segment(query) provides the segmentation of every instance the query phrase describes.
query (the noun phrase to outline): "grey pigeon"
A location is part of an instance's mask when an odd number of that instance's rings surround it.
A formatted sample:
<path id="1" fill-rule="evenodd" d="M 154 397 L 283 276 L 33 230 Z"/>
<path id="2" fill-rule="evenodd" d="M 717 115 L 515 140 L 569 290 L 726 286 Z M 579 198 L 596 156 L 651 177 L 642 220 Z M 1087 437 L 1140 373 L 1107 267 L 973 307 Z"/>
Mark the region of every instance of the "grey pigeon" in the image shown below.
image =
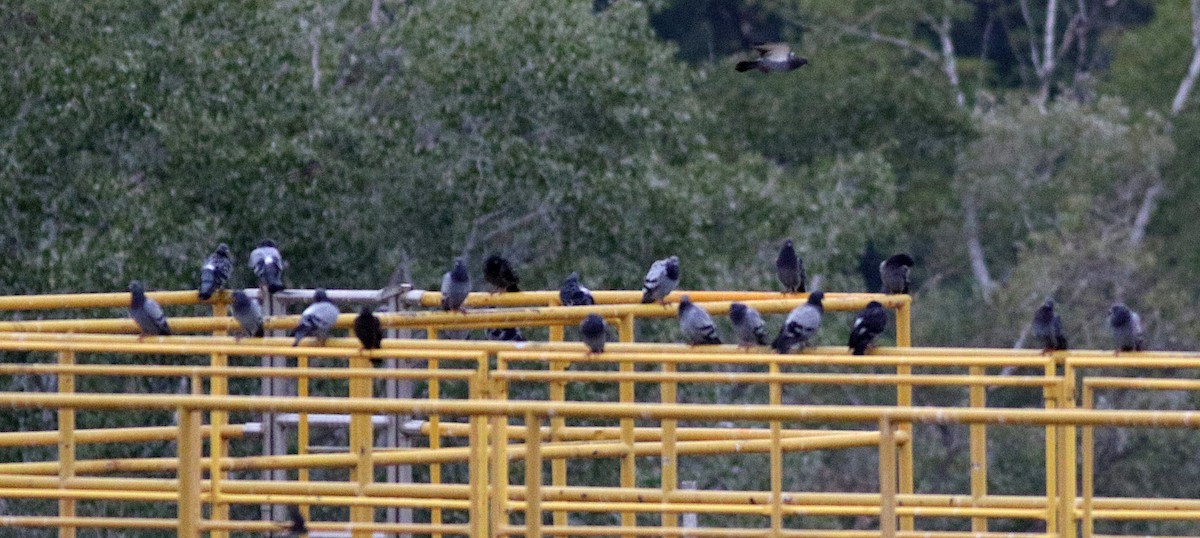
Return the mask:
<path id="1" fill-rule="evenodd" d="M 487 331 L 488 340 L 499 341 L 505 341 L 522 342 L 526 341 L 519 329 L 520 328 L 511 327 L 507 328 L 494 328 Z"/>
<path id="2" fill-rule="evenodd" d="M 737 62 L 735 69 L 739 72 L 744 72 L 756 69 L 764 73 L 779 72 L 788 72 L 808 64 L 808 60 L 795 54 L 786 43 L 759 44 L 754 46 L 755 51 L 759 53 L 760 57 L 754 60 Z"/>
<path id="3" fill-rule="evenodd" d="M 564 280 L 560 287 L 559 293 L 560 303 L 564 306 L 573 306 L 594 305 L 595 301 L 589 289 L 579 284 L 579 276 L 577 272 L 573 272 Z"/>
<path id="4" fill-rule="evenodd" d="M 265 285 L 270 293 L 276 293 L 285 289 L 282 279 L 282 274 L 284 263 L 281 254 L 273 240 L 268 239 L 259 243 L 250 256 L 250 264 L 261 285 Z"/>
<path id="5" fill-rule="evenodd" d="M 589 349 L 591 353 L 602 353 L 605 347 L 607 335 L 606 323 L 600 315 L 592 313 L 586 316 L 580 325 L 580 332 L 582 341 Z"/>
<path id="6" fill-rule="evenodd" d="M 910 268 L 914 265 L 914 260 L 907 254 L 902 253 L 891 256 L 880 264 L 880 274 L 883 285 L 882 293 L 893 294 L 908 294 L 910 282 L 909 277 Z"/>
<path id="7" fill-rule="evenodd" d="M 886 329 L 888 318 L 887 312 L 878 301 L 870 301 L 864 310 L 860 311 L 854 321 L 848 341 L 848 346 L 854 355 L 864 355 L 867 348 L 871 347 L 878 336 Z"/>
<path id="8" fill-rule="evenodd" d="M 207 257 L 201 269 L 200 282 L 198 293 L 199 299 L 204 300 L 210 299 L 216 290 L 220 289 L 232 273 L 233 266 L 228 247 L 225 243 L 221 243 L 214 252 Z"/>
<path id="9" fill-rule="evenodd" d="M 140 282 L 135 280 L 129 284 L 129 290 L 131 294 L 131 301 L 129 311 L 130 317 L 136 322 L 140 329 L 140 335 L 139 340 L 147 336 L 171 335 L 171 332 L 163 311 L 156 301 L 146 296 L 144 288 Z"/>
<path id="10" fill-rule="evenodd" d="M 666 296 L 678 286 L 680 277 L 680 268 L 678 256 L 673 255 L 668 258 L 655 261 L 650 268 L 644 280 L 642 303 L 659 302 L 665 304 L 664 300 Z"/>
<path id="11" fill-rule="evenodd" d="M 809 296 L 807 302 L 793 309 L 788 315 L 777 337 L 772 343 L 772 347 L 781 354 L 785 354 L 797 345 L 803 347 L 811 345 L 813 339 L 820 328 L 823 312 L 822 301 L 825 293 L 819 291 L 814 291 Z"/>
<path id="12" fill-rule="evenodd" d="M 739 340 L 739 347 L 749 348 L 758 345 L 767 345 L 767 338 L 764 320 L 759 312 L 753 308 L 739 302 L 735 302 L 731 304 L 729 316 Z"/>
<path id="13" fill-rule="evenodd" d="M 713 345 L 721 343 L 716 331 L 713 321 L 709 314 L 704 310 L 691 302 L 689 296 L 684 295 L 680 301 L 678 309 L 678 318 L 681 330 L 685 338 L 690 345 Z"/>
<path id="14" fill-rule="evenodd" d="M 383 336 L 383 332 L 380 320 L 373 313 L 371 307 L 363 306 L 359 314 L 355 319 L 353 327 L 354 334 L 358 338 L 364 349 L 380 349 Z"/>
<path id="15" fill-rule="evenodd" d="M 777 257 L 776 262 L 777 275 L 784 288 L 784 293 L 805 293 L 805 274 L 802 260 L 798 258 L 793 246 L 791 239 L 786 240 Z"/>
<path id="16" fill-rule="evenodd" d="M 454 266 L 452 270 L 444 274 L 440 290 L 442 295 L 441 302 L 442 309 L 447 311 L 454 310 L 464 311 L 463 306 L 471 290 L 470 278 L 463 257 L 455 258 Z"/>
<path id="17" fill-rule="evenodd" d="M 1131 310 L 1125 305 L 1121 303 L 1116 303 L 1111 308 L 1108 322 L 1113 336 L 1118 353 L 1122 351 L 1144 351 L 1145 337 L 1140 317 L 1137 313 Z"/>
<path id="18" fill-rule="evenodd" d="M 487 282 L 493 285 L 496 291 L 515 292 L 519 292 L 519 279 L 508 260 L 497 254 L 493 254 L 485 260 L 484 267 L 484 277 Z"/>
<path id="19" fill-rule="evenodd" d="M 1063 333 L 1061 317 L 1055 311 L 1055 302 L 1049 299 L 1035 311 L 1031 327 L 1033 336 L 1043 344 L 1043 352 L 1068 349 L 1067 339 Z"/>
<path id="20" fill-rule="evenodd" d="M 303 338 L 311 335 L 316 337 L 319 342 L 323 344 L 328 337 L 330 331 L 337 320 L 339 313 L 339 309 L 329 299 L 324 288 L 319 288 L 315 290 L 313 301 L 302 313 L 300 323 L 293 332 L 294 340 L 293 347 L 297 346 Z"/>
<path id="21" fill-rule="evenodd" d="M 242 290 L 235 290 L 233 293 L 232 312 L 242 329 L 243 334 L 238 336 L 239 340 L 243 335 L 247 336 L 262 337 L 264 334 L 262 309 L 258 302 L 250 297 Z"/>

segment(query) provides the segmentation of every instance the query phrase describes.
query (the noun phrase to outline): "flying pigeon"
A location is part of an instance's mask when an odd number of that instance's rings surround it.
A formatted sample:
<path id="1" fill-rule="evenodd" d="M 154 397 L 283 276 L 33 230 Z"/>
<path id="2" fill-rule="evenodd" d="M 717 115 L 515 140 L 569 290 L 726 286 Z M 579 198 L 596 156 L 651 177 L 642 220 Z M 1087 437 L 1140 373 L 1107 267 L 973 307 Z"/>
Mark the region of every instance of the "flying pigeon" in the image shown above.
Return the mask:
<path id="1" fill-rule="evenodd" d="M 758 345 L 767 345 L 765 325 L 762 317 L 757 310 L 742 303 L 734 302 L 730 308 L 729 316 L 739 340 L 739 347 L 749 348 Z"/>
<path id="2" fill-rule="evenodd" d="M 579 284 L 579 276 L 577 272 L 573 272 L 564 280 L 560 287 L 559 294 L 560 301 L 563 306 L 573 306 L 594 305 L 595 301 L 589 289 Z"/>
<path id="3" fill-rule="evenodd" d="M 888 318 L 887 313 L 880 302 L 872 301 L 867 304 L 865 309 L 859 312 L 854 321 L 847 345 L 852 351 L 854 355 L 864 355 L 867 348 L 871 347 L 878 336 L 886 329 Z"/>
<path id="4" fill-rule="evenodd" d="M 522 342 L 526 341 L 518 328 L 512 327 L 507 328 L 494 328 L 487 331 L 488 340 L 501 341 L 505 341 Z"/>
<path id="5" fill-rule="evenodd" d="M 282 274 L 284 263 L 280 253 L 273 241 L 269 239 L 262 241 L 250 254 L 250 264 L 261 285 L 265 285 L 270 293 L 276 293 L 285 289 L 282 280 Z"/>
<path id="6" fill-rule="evenodd" d="M 146 297 L 143 285 L 135 280 L 128 285 L 131 293 L 131 301 L 129 311 L 130 317 L 136 322 L 140 329 L 139 341 L 146 336 L 171 335 L 171 333 L 165 316 L 159 304 L 151 298 Z"/>
<path id="7" fill-rule="evenodd" d="M 754 49 L 761 55 L 758 59 L 738 62 L 735 67 L 736 71 L 743 72 L 755 69 L 765 73 L 778 72 L 788 72 L 808 64 L 808 60 L 795 54 L 786 43 L 771 43 L 767 44 L 754 45 Z"/>
<path id="8" fill-rule="evenodd" d="M 721 343 L 716 331 L 713 321 L 709 314 L 704 310 L 691 302 L 689 296 L 685 295 L 680 300 L 678 311 L 678 317 L 681 330 L 690 345 L 713 345 Z"/>
<path id="9" fill-rule="evenodd" d="M 200 282 L 198 293 L 199 299 L 204 300 L 210 299 L 216 290 L 220 289 L 232 273 L 233 266 L 228 247 L 225 243 L 221 243 L 214 252 L 207 257 L 201 269 Z"/>
<path id="10" fill-rule="evenodd" d="M 328 337 L 330 330 L 336 322 L 339 314 L 339 309 L 329 299 L 324 288 L 316 288 L 314 295 L 313 302 L 303 311 L 299 325 L 293 332 L 294 340 L 293 347 L 297 346 L 304 337 L 314 335 L 322 345 Z"/>
<path id="11" fill-rule="evenodd" d="M 463 306 L 471 290 L 471 283 L 464 259 L 460 257 L 455 259 L 453 270 L 444 274 L 441 286 L 442 297 L 441 302 L 442 309 L 447 311 L 454 310 L 464 311 Z"/>
<path id="12" fill-rule="evenodd" d="M 494 286 L 496 291 L 515 292 L 519 292 L 519 278 L 513 269 L 510 263 L 507 259 L 496 254 L 493 254 L 485 260 L 484 267 L 484 277 L 486 281 Z"/>
<path id="13" fill-rule="evenodd" d="M 819 291 L 814 291 L 809 296 L 807 302 L 793 309 L 788 315 L 778 335 L 772 343 L 772 347 L 781 354 L 785 354 L 797 345 L 804 347 L 810 344 L 820 327 L 823 310 L 822 301 L 825 293 Z"/>
<path id="14" fill-rule="evenodd" d="M 242 334 L 237 337 L 247 336 L 262 337 L 264 334 L 262 309 L 258 302 L 246 295 L 244 291 L 239 289 L 234 291 L 232 297 L 232 309 L 233 315 L 238 322 L 242 329 Z"/>
<path id="15" fill-rule="evenodd" d="M 355 319 L 353 328 L 355 336 L 359 339 L 364 349 L 368 350 L 373 349 L 380 349 L 383 336 L 383 332 L 380 320 L 373 313 L 371 307 L 363 306 L 359 314 Z"/>
<path id="16" fill-rule="evenodd" d="M 591 353 L 603 353 L 607 335 L 606 324 L 603 318 L 599 314 L 591 313 L 586 316 L 580 325 L 580 332 L 582 341 L 589 349 Z"/>
<path id="17" fill-rule="evenodd" d="M 668 258 L 655 261 L 646 275 L 644 281 L 642 303 L 651 303 L 657 301 L 665 305 L 665 297 L 679 285 L 680 272 L 679 259 L 673 255 Z"/>
<path id="18" fill-rule="evenodd" d="M 1113 336 L 1118 353 L 1122 351 L 1143 351 L 1145 337 L 1140 317 L 1137 313 L 1131 310 L 1125 305 L 1121 303 L 1116 303 L 1111 308 L 1108 322 Z"/>
<path id="19" fill-rule="evenodd" d="M 790 239 L 785 241 L 776 259 L 776 266 L 778 277 L 784 288 L 784 293 L 805 293 L 805 273 L 802 260 L 798 258 L 793 247 L 793 243 Z"/>
<path id="20" fill-rule="evenodd" d="M 1050 352 L 1056 350 L 1068 350 L 1067 340 L 1063 333 L 1061 317 L 1054 310 L 1055 304 L 1053 300 L 1048 299 L 1043 305 L 1036 310 L 1031 325 L 1033 336 L 1043 343 L 1043 353 Z"/>
<path id="21" fill-rule="evenodd" d="M 880 264 L 880 274 L 883 285 L 883 293 L 892 294 L 905 294 L 909 293 L 909 273 L 910 269 L 914 264 L 914 260 L 907 254 L 902 253 L 891 256 Z"/>

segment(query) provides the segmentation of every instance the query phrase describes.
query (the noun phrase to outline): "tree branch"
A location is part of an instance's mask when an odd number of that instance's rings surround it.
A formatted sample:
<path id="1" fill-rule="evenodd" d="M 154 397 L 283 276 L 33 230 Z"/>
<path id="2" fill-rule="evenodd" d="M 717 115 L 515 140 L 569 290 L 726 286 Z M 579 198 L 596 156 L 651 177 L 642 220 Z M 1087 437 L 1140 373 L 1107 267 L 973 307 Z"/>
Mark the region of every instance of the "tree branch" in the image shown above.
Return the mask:
<path id="1" fill-rule="evenodd" d="M 977 202 L 973 193 L 967 192 L 963 196 L 964 225 L 963 229 L 970 263 L 974 275 L 981 288 L 984 299 L 988 301 L 997 284 L 992 280 L 987 265 L 979 234 L 978 211 Z"/>
<path id="2" fill-rule="evenodd" d="M 941 23 L 935 27 L 940 43 L 943 62 L 943 71 L 946 75 L 955 93 L 956 104 L 961 108 L 966 106 L 965 96 L 962 91 L 956 61 L 954 45 L 950 35 L 951 25 L 949 14 L 949 0 L 947 0 Z"/>
<path id="3" fill-rule="evenodd" d="M 855 27 L 846 25 L 839 25 L 839 28 L 845 33 L 877 42 L 887 43 L 905 50 L 919 55 L 929 60 L 936 62 L 940 60 L 937 53 L 931 49 L 917 44 L 909 40 L 889 35 L 881 34 L 874 30 L 865 31 Z"/>
<path id="4" fill-rule="evenodd" d="M 321 78 L 319 58 L 320 46 L 319 38 L 320 32 L 320 27 L 314 25 L 312 30 L 309 35 L 309 42 L 312 48 L 311 57 L 311 67 L 313 72 L 312 77 L 312 87 L 314 91 L 319 91 Z"/>
<path id="5" fill-rule="evenodd" d="M 1129 243 L 1131 247 L 1135 247 L 1139 246 L 1145 235 L 1145 231 L 1149 223 L 1157 203 L 1157 198 L 1161 194 L 1163 187 L 1161 183 L 1156 180 L 1144 193 L 1142 202 L 1136 215 L 1129 237 Z"/>

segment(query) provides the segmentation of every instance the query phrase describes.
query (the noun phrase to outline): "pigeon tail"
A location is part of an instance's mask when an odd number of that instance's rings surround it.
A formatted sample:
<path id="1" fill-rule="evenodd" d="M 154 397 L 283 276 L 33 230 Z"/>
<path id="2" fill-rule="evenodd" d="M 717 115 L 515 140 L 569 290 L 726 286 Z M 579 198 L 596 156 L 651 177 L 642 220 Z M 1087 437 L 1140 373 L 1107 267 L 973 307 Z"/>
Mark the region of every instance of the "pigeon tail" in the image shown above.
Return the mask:
<path id="1" fill-rule="evenodd" d="M 263 278 L 266 283 L 270 293 L 276 293 L 285 289 L 283 282 L 282 284 L 281 272 L 278 266 L 273 264 L 269 264 L 264 267 L 264 271 Z"/>
<path id="2" fill-rule="evenodd" d="M 647 304 L 655 302 L 655 299 L 652 293 L 652 290 L 646 289 L 643 294 L 641 301 L 642 304 Z"/>
<path id="3" fill-rule="evenodd" d="M 302 339 L 312 334 L 316 327 L 311 324 L 303 321 L 295 330 L 293 333 L 294 339 L 293 347 L 298 346 Z"/>
<path id="4" fill-rule="evenodd" d="M 265 336 L 264 328 L 260 325 L 253 335 L 255 337 L 261 338 Z"/>
<path id="5" fill-rule="evenodd" d="M 198 292 L 199 300 L 209 300 L 212 296 L 219 285 L 215 276 L 215 269 L 205 267 L 201 273 L 201 283 Z"/>
<path id="6" fill-rule="evenodd" d="M 521 291 L 517 283 L 513 283 L 509 285 L 505 288 L 506 293 L 507 292 L 517 292 Z"/>

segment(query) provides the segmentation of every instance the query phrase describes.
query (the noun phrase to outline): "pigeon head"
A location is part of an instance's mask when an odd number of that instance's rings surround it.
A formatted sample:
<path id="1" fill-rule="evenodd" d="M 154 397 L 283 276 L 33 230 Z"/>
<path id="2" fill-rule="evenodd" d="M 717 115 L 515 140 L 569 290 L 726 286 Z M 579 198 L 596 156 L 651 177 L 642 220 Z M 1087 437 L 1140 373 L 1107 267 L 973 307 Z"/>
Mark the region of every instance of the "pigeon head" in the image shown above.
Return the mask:
<path id="1" fill-rule="evenodd" d="M 1048 310 L 1053 310 L 1056 304 L 1054 300 L 1052 299 L 1047 299 L 1043 305 L 1043 308 L 1050 309 Z"/>
<path id="2" fill-rule="evenodd" d="M 454 266 L 451 272 L 452 279 L 457 282 L 464 282 L 470 279 L 469 277 L 464 258 L 458 256 L 454 261 Z"/>
<path id="3" fill-rule="evenodd" d="M 680 298 L 679 305 L 679 312 L 682 313 L 688 309 L 692 308 L 694 306 L 690 299 L 690 296 L 684 295 Z"/>
<path id="4" fill-rule="evenodd" d="M 319 302 L 331 302 L 328 297 L 325 288 L 317 288 L 314 293 L 313 300 L 314 303 Z"/>
<path id="5" fill-rule="evenodd" d="M 883 305 L 877 301 L 870 301 L 866 306 L 867 309 L 883 308 Z M 823 296 L 823 292 L 816 292 L 818 293 L 822 293 Z"/>
<path id="6" fill-rule="evenodd" d="M 1128 325 L 1131 320 L 1131 313 L 1127 306 L 1121 303 L 1116 303 L 1110 307 L 1111 319 L 1111 324 L 1118 327 Z"/>
<path id="7" fill-rule="evenodd" d="M 132 304 L 135 306 L 144 303 L 145 299 L 144 287 L 140 281 L 135 280 L 130 282 L 129 286 L 129 290 L 132 296 Z"/>
<path id="8" fill-rule="evenodd" d="M 579 274 L 577 272 L 573 272 L 564 280 L 564 284 L 573 283 L 577 283 L 579 278 Z"/>
<path id="9" fill-rule="evenodd" d="M 243 309 L 250 305 L 250 298 L 246 295 L 244 291 L 240 290 L 235 290 L 232 295 L 232 303 L 235 309 Z"/>
<path id="10" fill-rule="evenodd" d="M 276 244 L 272 239 L 267 239 L 260 242 L 256 247 L 264 247 L 277 248 Z"/>
<path id="11" fill-rule="evenodd" d="M 373 311 L 370 307 L 363 305 L 360 311 L 360 315 L 365 316 L 373 315 Z"/>
<path id="12" fill-rule="evenodd" d="M 731 304 L 729 316 L 731 321 L 735 323 L 741 323 L 745 318 L 747 311 L 747 305 L 736 302 Z"/>
<path id="13" fill-rule="evenodd" d="M 490 272 L 498 272 L 506 261 L 499 254 L 493 253 L 485 259 L 485 271 Z"/>
<path id="14" fill-rule="evenodd" d="M 888 266 L 900 266 L 911 267 L 916 264 L 912 257 L 904 253 L 896 254 L 888 258 L 884 263 Z"/>
<path id="15" fill-rule="evenodd" d="M 672 280 L 678 280 L 680 276 L 680 272 L 679 257 L 673 255 L 668 258 L 666 269 L 666 276 Z"/>
<path id="16" fill-rule="evenodd" d="M 822 302 L 825 295 L 823 291 L 815 291 L 810 294 L 808 298 L 807 303 L 822 309 L 823 311 L 823 306 Z"/>
<path id="17" fill-rule="evenodd" d="M 228 245 L 224 243 L 220 243 L 215 252 L 223 256 L 228 257 L 229 255 L 229 249 Z"/>
<path id="18" fill-rule="evenodd" d="M 787 241 L 786 239 L 783 245 L 783 248 L 787 248 L 790 249 L 794 248 L 794 245 L 792 240 L 788 239 Z"/>

